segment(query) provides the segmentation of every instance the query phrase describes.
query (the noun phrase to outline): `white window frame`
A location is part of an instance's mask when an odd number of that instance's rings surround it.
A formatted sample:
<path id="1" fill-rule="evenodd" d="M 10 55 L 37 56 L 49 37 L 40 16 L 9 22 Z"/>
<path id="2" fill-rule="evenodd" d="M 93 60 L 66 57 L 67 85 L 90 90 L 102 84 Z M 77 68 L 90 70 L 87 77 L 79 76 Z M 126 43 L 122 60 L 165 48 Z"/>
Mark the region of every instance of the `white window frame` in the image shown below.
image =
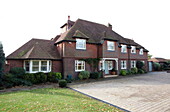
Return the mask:
<path id="1" fill-rule="evenodd" d="M 26 70 L 25 62 L 28 61 L 29 61 L 29 71 L 25 71 L 28 73 L 31 73 L 44 72 L 44 73 L 51 72 L 51 70 L 52 62 L 49 60 L 25 60 L 24 63 L 24 69 Z M 41 70 L 41 62 L 43 61 L 47 61 L 47 70 L 45 71 Z M 38 61 L 38 71 L 33 71 L 33 61 Z"/>
<path id="2" fill-rule="evenodd" d="M 143 48 L 141 48 L 139 52 L 140 55 L 143 55 Z"/>
<path id="3" fill-rule="evenodd" d="M 127 61 L 125 60 L 121 60 L 121 69 L 127 69 Z"/>
<path id="4" fill-rule="evenodd" d="M 85 71 L 85 61 L 81 60 L 75 60 L 75 72 Z M 81 69 L 79 69 L 79 64 L 81 64 L 80 67 L 81 65 Z"/>
<path id="5" fill-rule="evenodd" d="M 121 50 L 122 53 L 127 53 L 127 45 L 123 45 L 122 43 L 121 47 L 122 45 Z"/>
<path id="6" fill-rule="evenodd" d="M 136 52 L 136 47 L 135 46 L 131 46 L 131 53 L 135 54 Z"/>
<path id="7" fill-rule="evenodd" d="M 136 66 L 136 61 L 135 60 L 131 60 L 131 68 L 135 68 Z"/>
<path id="8" fill-rule="evenodd" d="M 107 41 L 107 50 L 111 51 L 115 51 L 115 42 L 111 41 Z"/>
<path id="9" fill-rule="evenodd" d="M 99 70 L 102 70 L 103 68 L 103 61 L 99 61 Z"/>
<path id="10" fill-rule="evenodd" d="M 85 50 L 86 48 L 86 40 L 84 39 L 76 39 L 76 49 L 81 49 Z"/>

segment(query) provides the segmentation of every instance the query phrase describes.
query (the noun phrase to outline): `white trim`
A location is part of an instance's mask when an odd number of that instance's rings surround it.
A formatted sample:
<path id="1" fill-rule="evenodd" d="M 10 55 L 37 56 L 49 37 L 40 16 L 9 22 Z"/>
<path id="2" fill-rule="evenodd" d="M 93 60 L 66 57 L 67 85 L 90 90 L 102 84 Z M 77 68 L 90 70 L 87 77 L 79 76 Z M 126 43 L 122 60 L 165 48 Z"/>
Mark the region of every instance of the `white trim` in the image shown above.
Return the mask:
<path id="1" fill-rule="evenodd" d="M 131 60 L 131 68 L 135 68 L 136 66 L 136 61 L 135 60 Z"/>
<path id="2" fill-rule="evenodd" d="M 75 72 L 85 71 L 85 61 L 81 60 L 75 60 Z M 81 69 L 79 71 L 78 66 L 79 62 L 81 65 Z"/>
<path id="3" fill-rule="evenodd" d="M 116 68 L 114 69 L 118 70 L 118 66 L 119 62 L 118 64 L 118 58 L 103 58 L 101 59 L 102 61 L 102 67 L 103 65 L 102 71 L 105 70 L 105 61 L 108 60 L 115 60 L 116 62 Z"/>
<path id="4" fill-rule="evenodd" d="M 141 48 L 139 52 L 140 55 L 143 55 L 143 48 Z"/>
<path id="5" fill-rule="evenodd" d="M 121 69 L 127 69 L 127 61 L 125 60 L 121 60 Z"/>
<path id="6" fill-rule="evenodd" d="M 122 53 L 127 53 L 127 45 L 123 45 L 122 43 L 121 47 L 122 45 L 121 50 Z"/>

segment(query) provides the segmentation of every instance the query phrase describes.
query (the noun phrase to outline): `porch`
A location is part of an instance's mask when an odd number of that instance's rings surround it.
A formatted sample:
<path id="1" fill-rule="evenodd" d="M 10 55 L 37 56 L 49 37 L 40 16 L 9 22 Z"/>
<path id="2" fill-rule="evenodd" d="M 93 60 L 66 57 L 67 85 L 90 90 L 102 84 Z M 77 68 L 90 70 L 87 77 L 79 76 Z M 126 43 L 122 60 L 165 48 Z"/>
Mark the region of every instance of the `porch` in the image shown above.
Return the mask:
<path id="1" fill-rule="evenodd" d="M 104 72 L 103 73 L 104 78 L 109 77 L 117 77 L 119 73 L 118 66 L 118 58 L 102 58 L 100 62 L 100 70 Z"/>

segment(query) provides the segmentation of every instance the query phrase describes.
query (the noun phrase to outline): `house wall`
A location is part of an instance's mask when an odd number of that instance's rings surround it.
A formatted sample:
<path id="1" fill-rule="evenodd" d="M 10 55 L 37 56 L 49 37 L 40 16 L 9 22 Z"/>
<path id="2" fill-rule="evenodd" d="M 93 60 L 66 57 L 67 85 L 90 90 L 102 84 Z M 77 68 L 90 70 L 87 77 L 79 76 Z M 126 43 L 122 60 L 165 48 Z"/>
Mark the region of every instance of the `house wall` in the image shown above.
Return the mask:
<path id="1" fill-rule="evenodd" d="M 52 61 L 52 70 L 51 68 L 52 72 L 58 72 L 62 73 L 62 61 Z"/>

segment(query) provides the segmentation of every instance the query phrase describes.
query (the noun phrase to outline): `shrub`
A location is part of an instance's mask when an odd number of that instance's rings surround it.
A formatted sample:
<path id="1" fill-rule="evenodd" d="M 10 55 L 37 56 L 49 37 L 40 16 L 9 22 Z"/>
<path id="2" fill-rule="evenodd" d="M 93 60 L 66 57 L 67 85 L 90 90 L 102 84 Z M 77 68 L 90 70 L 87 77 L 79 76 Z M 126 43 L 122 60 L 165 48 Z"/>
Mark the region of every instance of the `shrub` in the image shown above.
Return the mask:
<path id="1" fill-rule="evenodd" d="M 120 75 L 126 76 L 127 75 L 127 71 L 125 70 L 120 70 Z"/>
<path id="2" fill-rule="evenodd" d="M 144 74 L 145 73 L 144 70 L 140 69 L 138 69 L 138 73 L 140 74 Z"/>
<path id="3" fill-rule="evenodd" d="M 61 73 L 57 72 L 49 72 L 47 75 L 47 81 L 52 82 L 58 82 L 58 79 L 59 81 L 62 77 Z"/>
<path id="4" fill-rule="evenodd" d="M 66 87 L 67 85 L 67 81 L 65 80 L 59 80 L 59 87 Z"/>
<path id="5" fill-rule="evenodd" d="M 25 73 L 25 72 L 24 68 L 18 67 L 13 67 L 15 68 L 11 68 L 9 72 L 14 75 L 14 76 L 18 78 L 22 78 L 22 77 Z"/>
<path id="6" fill-rule="evenodd" d="M 160 69 L 160 64 L 155 62 L 153 63 L 153 67 L 155 71 L 159 71 Z"/>
<path id="7" fill-rule="evenodd" d="M 83 79 L 83 75 L 79 74 L 78 77 L 81 81 Z"/>
<path id="8" fill-rule="evenodd" d="M 131 70 L 127 70 L 127 75 L 131 75 L 132 74 Z"/>
<path id="9" fill-rule="evenodd" d="M 39 73 L 35 73 L 34 76 L 37 84 L 38 83 L 45 83 L 47 80 L 47 76 L 42 72 L 37 72 Z"/>
<path id="10" fill-rule="evenodd" d="M 138 69 L 136 68 L 131 68 L 131 73 L 133 74 L 137 74 L 138 73 Z"/>
<path id="11" fill-rule="evenodd" d="M 90 73 L 90 78 L 95 79 L 99 79 L 101 77 L 101 73 L 99 72 L 94 72 Z"/>
<path id="12" fill-rule="evenodd" d="M 23 79 L 29 81 L 34 84 L 36 83 L 35 75 L 32 73 L 26 73 L 25 75 L 24 73 Z"/>
<path id="13" fill-rule="evenodd" d="M 142 69 L 144 65 L 145 64 L 141 61 L 137 61 L 136 63 L 136 67 L 139 69 Z"/>
<path id="14" fill-rule="evenodd" d="M 90 72 L 86 71 L 81 71 L 83 72 L 78 73 L 83 76 L 83 79 L 88 79 L 90 76 Z"/>

